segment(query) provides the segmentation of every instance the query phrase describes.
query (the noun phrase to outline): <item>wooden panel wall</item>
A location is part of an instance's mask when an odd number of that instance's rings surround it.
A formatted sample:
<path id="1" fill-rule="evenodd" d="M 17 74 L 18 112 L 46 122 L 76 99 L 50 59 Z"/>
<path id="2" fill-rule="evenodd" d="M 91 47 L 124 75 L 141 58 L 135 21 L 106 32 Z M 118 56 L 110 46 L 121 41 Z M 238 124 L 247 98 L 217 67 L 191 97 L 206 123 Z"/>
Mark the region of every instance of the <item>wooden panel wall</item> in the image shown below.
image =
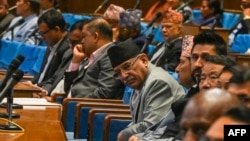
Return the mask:
<path id="1" fill-rule="evenodd" d="M 81 13 L 93 13 L 95 10 L 104 0 L 58 0 L 60 5 L 60 8 L 62 12 Z M 109 3 L 111 3 L 122 6 L 123 7 L 126 9 L 129 8 L 133 8 L 136 3 L 137 0 L 109 0 Z M 224 9 L 231 9 L 240 10 L 240 6 L 241 0 L 223 0 L 224 5 Z M 147 11 L 151 5 L 157 1 L 155 0 L 141 0 L 141 8 L 143 11 Z M 197 8 L 200 6 L 201 0 L 194 0 L 194 3 L 190 6 L 193 8 Z M 10 7 L 15 5 L 16 0 L 8 0 Z M 107 7 L 103 7 L 100 11 L 100 13 L 103 13 Z M 143 12 L 143 16 L 145 13 L 147 12 Z"/>

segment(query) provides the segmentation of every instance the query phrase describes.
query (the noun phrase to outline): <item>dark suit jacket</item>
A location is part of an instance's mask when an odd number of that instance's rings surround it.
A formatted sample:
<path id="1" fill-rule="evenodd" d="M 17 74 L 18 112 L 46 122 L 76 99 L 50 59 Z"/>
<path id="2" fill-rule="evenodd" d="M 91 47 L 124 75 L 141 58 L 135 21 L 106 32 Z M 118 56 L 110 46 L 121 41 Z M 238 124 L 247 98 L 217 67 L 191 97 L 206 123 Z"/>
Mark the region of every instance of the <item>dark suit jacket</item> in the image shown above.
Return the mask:
<path id="1" fill-rule="evenodd" d="M 14 17 L 14 15 L 10 14 L 8 14 L 6 15 L 0 19 L 0 33 L 1 33 L 7 29 L 11 21 Z"/>
<path id="2" fill-rule="evenodd" d="M 165 47 L 166 45 L 165 53 L 162 55 L 161 56 L 158 63 L 157 62 L 152 62 L 153 64 L 157 63 L 156 65 L 159 66 L 168 71 L 172 71 L 174 72 L 176 67 L 177 67 L 180 62 L 180 57 L 182 49 L 182 39 L 180 38 L 181 39 L 177 39 L 172 43 L 171 43 L 168 45 L 164 44 Z M 153 54 L 159 49 L 158 47 L 154 52 Z M 152 54 L 151 58 L 153 56 Z"/>
<path id="3" fill-rule="evenodd" d="M 62 40 L 55 52 L 53 57 L 48 67 L 44 77 L 42 81 L 42 82 L 47 80 L 53 76 L 60 65 L 64 59 L 65 52 L 67 52 L 67 50 L 71 50 L 69 46 L 70 44 L 67 34 Z M 33 85 L 34 84 L 38 83 L 39 78 L 47 62 L 48 57 L 50 53 L 50 49 L 48 47 L 44 56 L 43 62 L 41 68 L 40 72 L 37 76 L 36 75 L 32 81 Z M 38 85 L 40 85 L 39 83 Z"/>
<path id="4" fill-rule="evenodd" d="M 65 83 L 64 81 L 65 88 L 65 92 L 69 92 L 70 90 L 72 97 L 80 97 L 99 98 L 108 98 L 113 99 L 111 98 L 118 99 L 117 98 L 121 99 L 123 95 L 124 87 L 124 86 L 121 82 L 121 81 L 113 77 L 114 75 L 114 71 L 108 56 L 107 51 L 110 47 L 114 46 L 114 44 L 111 44 L 103 49 L 99 56 L 97 56 L 93 63 L 86 69 L 85 70 L 83 66 L 79 71 L 67 72 L 65 72 Z M 84 62 L 86 63 L 82 66 L 86 65 L 89 62 Z"/>
<path id="5" fill-rule="evenodd" d="M 64 56 L 62 62 L 53 76 L 49 79 L 39 84 L 39 86 L 40 84 L 42 88 L 43 86 L 43 89 L 46 89 L 48 93 L 48 95 L 51 95 L 51 93 L 60 81 L 63 79 L 65 71 L 69 66 L 70 65 L 73 54 L 72 55 L 72 50 L 70 49 L 71 50 L 67 50 L 64 54 Z"/>

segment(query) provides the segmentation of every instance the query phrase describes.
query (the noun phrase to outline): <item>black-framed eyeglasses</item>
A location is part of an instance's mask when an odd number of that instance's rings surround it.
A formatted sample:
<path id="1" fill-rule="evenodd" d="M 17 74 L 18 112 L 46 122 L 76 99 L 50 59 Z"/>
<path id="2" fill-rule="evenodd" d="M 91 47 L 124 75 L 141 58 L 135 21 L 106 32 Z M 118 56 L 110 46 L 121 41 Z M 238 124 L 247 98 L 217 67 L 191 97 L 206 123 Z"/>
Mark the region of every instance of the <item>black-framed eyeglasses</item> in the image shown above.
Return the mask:
<path id="1" fill-rule="evenodd" d="M 122 73 L 126 73 L 131 70 L 133 65 L 135 64 L 138 59 L 139 59 L 140 55 L 136 56 L 136 57 L 134 61 L 125 63 L 119 70 L 120 71 L 115 72 L 114 77 L 119 78 L 121 77 Z"/>
<path id="2" fill-rule="evenodd" d="M 42 37 L 43 36 L 52 30 L 53 29 L 48 29 L 48 30 L 43 32 L 39 31 L 39 33 Z"/>
<path id="3" fill-rule="evenodd" d="M 247 102 L 246 103 L 250 102 L 250 97 L 249 97 L 245 94 L 241 94 L 237 95 L 238 99 L 243 102 Z"/>

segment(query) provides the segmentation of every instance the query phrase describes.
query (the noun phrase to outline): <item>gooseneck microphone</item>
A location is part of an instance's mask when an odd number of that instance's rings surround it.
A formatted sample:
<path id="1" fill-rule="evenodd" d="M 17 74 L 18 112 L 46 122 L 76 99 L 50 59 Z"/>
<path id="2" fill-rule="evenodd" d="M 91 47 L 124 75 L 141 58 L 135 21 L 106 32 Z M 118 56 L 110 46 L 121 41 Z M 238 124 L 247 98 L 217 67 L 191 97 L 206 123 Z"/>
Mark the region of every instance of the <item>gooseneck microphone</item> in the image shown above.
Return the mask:
<path id="1" fill-rule="evenodd" d="M 17 6 L 16 5 L 11 7 L 7 10 L 10 11 L 11 11 L 17 8 Z"/>
<path id="2" fill-rule="evenodd" d="M 3 90 L 9 80 L 12 75 L 17 69 L 24 60 L 24 56 L 20 55 L 19 55 L 13 60 L 12 60 L 11 64 L 10 64 L 8 69 L 5 75 L 2 79 L 0 83 L 0 92 Z"/>
<path id="3" fill-rule="evenodd" d="M 6 33 L 9 31 L 11 31 L 16 27 L 24 23 L 25 22 L 24 19 L 21 19 L 18 21 L 6 30 L 1 33 L 0 36 L 1 37 Z"/>
<path id="4" fill-rule="evenodd" d="M 154 32 L 155 28 L 153 27 L 152 26 L 151 32 L 147 37 L 143 46 L 141 50 L 142 53 L 147 53 L 148 49 L 148 45 L 153 41 L 154 36 Z"/>
<path id="5" fill-rule="evenodd" d="M 220 14 L 216 14 L 214 19 L 213 22 L 212 26 L 211 27 L 211 28 L 212 33 L 219 22 L 221 18 L 221 15 Z"/>
<path id="6" fill-rule="evenodd" d="M 140 6 L 141 0 L 137 0 L 135 5 L 134 8 L 135 9 L 140 9 Z"/>
<path id="7" fill-rule="evenodd" d="M 178 12 L 182 10 L 188 5 L 193 4 L 193 0 L 190 0 L 186 2 L 181 6 L 176 9 L 177 13 Z"/>
<path id="8" fill-rule="evenodd" d="M 24 74 L 24 72 L 20 70 L 16 70 L 12 76 L 10 80 L 4 89 L 1 91 L 0 96 L 0 102 L 2 102 L 2 101 L 8 94 L 11 90 L 17 83 L 18 82 L 21 80 Z"/>
<path id="9" fill-rule="evenodd" d="M 108 4 L 108 0 L 104 0 L 101 5 L 97 6 L 99 7 L 94 11 L 94 14 L 97 14 L 100 9 L 104 6 Z"/>
<path id="10" fill-rule="evenodd" d="M 149 29 L 154 23 L 154 22 L 162 16 L 162 14 L 163 13 L 160 12 L 156 13 L 154 17 L 149 23 L 146 27 L 144 31 L 141 33 L 143 33 Z"/>

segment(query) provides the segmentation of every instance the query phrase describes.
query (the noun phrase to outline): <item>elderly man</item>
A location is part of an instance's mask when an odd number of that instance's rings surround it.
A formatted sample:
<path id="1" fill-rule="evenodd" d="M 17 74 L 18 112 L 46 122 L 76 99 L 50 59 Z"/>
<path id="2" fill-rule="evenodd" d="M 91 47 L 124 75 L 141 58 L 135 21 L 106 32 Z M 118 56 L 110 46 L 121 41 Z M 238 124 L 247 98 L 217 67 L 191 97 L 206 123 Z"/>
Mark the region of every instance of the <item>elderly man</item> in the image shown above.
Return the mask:
<path id="1" fill-rule="evenodd" d="M 235 65 L 237 64 L 235 60 L 228 56 L 218 55 L 214 55 L 216 56 L 208 56 L 205 58 L 205 62 L 204 65 L 201 70 L 202 70 L 200 78 L 199 87 L 200 91 L 202 91 L 213 88 L 217 87 L 220 88 L 221 86 L 218 81 L 221 74 L 223 70 L 224 66 L 229 65 Z"/>
<path id="2" fill-rule="evenodd" d="M 205 135 L 206 131 L 216 119 L 220 117 L 224 112 L 233 107 L 239 105 L 241 105 L 240 101 L 238 100 L 236 96 L 234 96 L 227 92 L 217 88 L 215 88 L 204 92 L 202 92 L 198 94 L 191 98 L 189 102 L 187 104 L 184 110 L 183 116 L 182 116 L 180 125 L 182 130 L 183 136 L 183 141 L 198 141 L 201 137 Z"/>
<path id="3" fill-rule="evenodd" d="M 151 127 L 142 134 L 138 134 L 133 136 L 129 139 L 129 141 L 148 140 L 157 140 L 161 138 L 164 138 L 163 135 L 165 128 L 170 128 L 174 129 L 179 128 L 174 125 L 178 123 L 177 122 L 181 115 L 179 112 L 180 112 L 179 107 L 178 105 L 182 103 L 184 101 L 189 97 L 190 97 L 198 92 L 198 90 L 191 76 L 191 61 L 190 63 L 191 52 L 193 45 L 193 38 L 195 38 L 191 35 L 187 35 L 183 37 L 182 49 L 182 53 L 180 59 L 181 61 L 179 65 L 177 66 L 176 71 L 178 73 L 179 83 L 183 86 L 188 89 L 188 91 L 185 97 L 186 98 L 179 99 L 179 101 L 177 105 L 175 101 L 171 106 L 171 111 L 168 113 L 166 115 L 160 122 Z M 173 123 L 173 121 L 171 117 L 174 113 L 176 116 Z M 169 125 L 168 127 L 166 126 Z"/>
<path id="4" fill-rule="evenodd" d="M 14 26 L 12 25 L 17 25 L 14 29 L 9 31 L 3 35 L 2 39 L 17 41 L 22 42 L 26 42 L 31 44 L 35 44 L 35 40 L 27 40 L 27 38 L 36 28 L 37 30 L 37 21 L 38 17 L 37 16 L 39 12 L 40 7 L 40 3 L 39 0 L 18 0 L 16 3 L 17 8 L 16 9 L 16 14 L 19 16 L 12 20 L 9 26 L 10 27 Z"/>
<path id="5" fill-rule="evenodd" d="M 137 9 L 128 9 L 126 10 L 121 12 L 120 14 L 120 18 L 118 26 L 119 35 L 118 36 L 118 42 L 124 41 L 128 39 L 128 38 L 132 38 L 133 40 L 137 45 L 140 49 L 142 48 L 146 39 L 146 38 L 143 34 L 139 33 L 141 32 L 141 25 L 140 21 L 142 13 L 142 11 Z"/>
<path id="6" fill-rule="evenodd" d="M 174 72 L 176 68 L 180 61 L 181 50 L 182 38 L 182 28 L 183 18 L 181 14 L 177 12 L 172 10 L 168 10 L 167 12 L 163 14 L 163 17 L 161 22 L 162 28 L 162 33 L 165 40 L 165 42 L 162 46 L 158 48 L 154 51 L 150 60 L 152 63 L 163 68 L 163 69 Z"/>
<path id="7" fill-rule="evenodd" d="M 9 13 L 8 8 L 9 8 L 8 1 L 6 0 L 0 0 L 0 33 L 1 33 L 5 30 L 6 30 L 9 25 L 11 21 L 14 17 L 13 15 Z"/>
<path id="8" fill-rule="evenodd" d="M 132 122 L 128 126 L 128 127 L 121 131 L 118 136 L 118 141 L 124 141 L 134 134 L 143 132 L 150 126 L 160 121 L 162 118 L 170 109 L 171 104 L 178 99 L 183 96 L 184 92 L 182 87 L 167 73 L 161 68 L 157 67 L 150 63 L 148 59 L 146 54 L 141 53 L 137 45 L 130 39 L 122 42 L 116 46 L 109 49 L 108 54 L 117 77 L 126 85 L 134 89 L 133 93 L 131 97 L 130 103 L 132 118 Z"/>
<path id="9" fill-rule="evenodd" d="M 113 4 L 111 4 L 104 13 L 103 16 L 104 19 L 107 20 L 111 27 L 113 32 L 113 41 L 119 40 L 118 39 L 119 32 L 118 28 L 118 24 L 120 20 L 120 13 L 124 11 L 124 8 L 121 7 Z"/>

